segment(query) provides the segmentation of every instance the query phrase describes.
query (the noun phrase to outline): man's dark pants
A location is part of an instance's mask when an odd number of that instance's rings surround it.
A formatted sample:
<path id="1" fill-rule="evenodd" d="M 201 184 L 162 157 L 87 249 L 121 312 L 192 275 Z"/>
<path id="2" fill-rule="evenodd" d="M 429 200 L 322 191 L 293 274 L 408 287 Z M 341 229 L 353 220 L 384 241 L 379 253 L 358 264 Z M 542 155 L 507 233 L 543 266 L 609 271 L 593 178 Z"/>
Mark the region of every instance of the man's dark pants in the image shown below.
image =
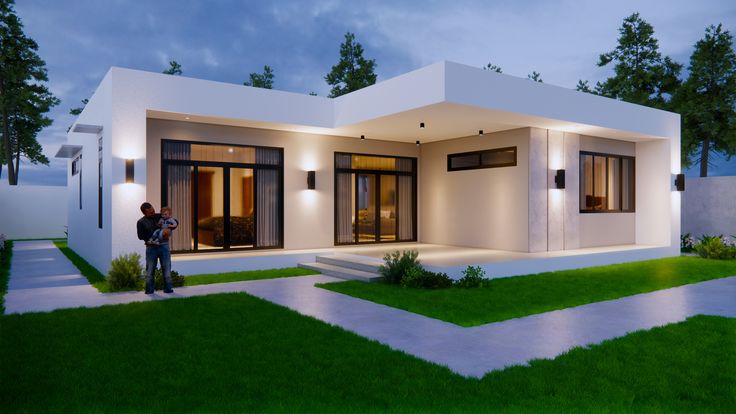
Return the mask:
<path id="1" fill-rule="evenodd" d="M 145 289 L 146 293 L 154 293 L 154 273 L 157 264 L 157 260 L 160 261 L 164 279 L 164 291 L 171 291 L 173 288 L 171 274 L 171 256 L 170 249 L 168 244 L 163 244 L 159 245 L 150 245 L 146 247 L 146 274 Z"/>

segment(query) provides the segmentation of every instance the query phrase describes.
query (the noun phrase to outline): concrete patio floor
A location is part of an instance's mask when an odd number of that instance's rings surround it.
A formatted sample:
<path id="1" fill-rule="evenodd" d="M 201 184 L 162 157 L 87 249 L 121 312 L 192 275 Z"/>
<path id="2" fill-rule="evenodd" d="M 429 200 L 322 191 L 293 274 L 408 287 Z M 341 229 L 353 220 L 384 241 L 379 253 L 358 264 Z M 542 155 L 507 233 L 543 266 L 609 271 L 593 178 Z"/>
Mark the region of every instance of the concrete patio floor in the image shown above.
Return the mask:
<path id="1" fill-rule="evenodd" d="M 693 315 L 702 314 L 736 317 L 736 277 L 730 277 L 556 311 L 468 328 L 318 288 L 314 284 L 341 280 L 322 275 L 206 285 L 178 288 L 171 295 L 159 294 L 149 296 L 139 292 L 101 294 L 89 284 L 51 242 L 45 241 L 16 242 L 12 261 L 9 290 L 6 296 L 6 313 L 19 313 L 43 311 L 80 306 L 89 307 L 232 292 L 244 292 L 340 327 L 428 361 L 442 365 L 459 374 L 470 377 L 481 377 L 490 371 L 540 358 L 553 358 L 574 347 L 594 344 L 632 332 L 681 321 Z"/>

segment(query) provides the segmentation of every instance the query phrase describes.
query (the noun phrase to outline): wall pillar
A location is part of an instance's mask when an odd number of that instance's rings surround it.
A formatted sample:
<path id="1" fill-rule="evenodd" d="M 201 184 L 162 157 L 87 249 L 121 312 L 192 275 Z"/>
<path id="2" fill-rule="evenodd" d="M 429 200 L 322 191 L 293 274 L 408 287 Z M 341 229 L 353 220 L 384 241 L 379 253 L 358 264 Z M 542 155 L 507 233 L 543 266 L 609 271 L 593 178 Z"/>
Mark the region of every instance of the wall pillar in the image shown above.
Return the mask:
<path id="1" fill-rule="evenodd" d="M 564 157 L 564 167 L 566 171 L 566 187 L 563 192 L 564 204 L 564 215 L 563 220 L 564 242 L 563 248 L 566 250 L 576 249 L 580 248 L 580 211 L 579 207 L 580 191 L 579 187 L 580 181 L 579 153 L 580 151 L 580 138 L 579 134 L 569 133 L 565 132 L 563 135 Z"/>
<path id="2" fill-rule="evenodd" d="M 530 128 L 529 163 L 529 195 L 528 199 L 529 219 L 529 252 L 540 252 L 548 250 L 547 238 L 548 230 L 547 226 L 548 222 L 548 177 L 547 134 L 547 130 L 536 128 Z"/>

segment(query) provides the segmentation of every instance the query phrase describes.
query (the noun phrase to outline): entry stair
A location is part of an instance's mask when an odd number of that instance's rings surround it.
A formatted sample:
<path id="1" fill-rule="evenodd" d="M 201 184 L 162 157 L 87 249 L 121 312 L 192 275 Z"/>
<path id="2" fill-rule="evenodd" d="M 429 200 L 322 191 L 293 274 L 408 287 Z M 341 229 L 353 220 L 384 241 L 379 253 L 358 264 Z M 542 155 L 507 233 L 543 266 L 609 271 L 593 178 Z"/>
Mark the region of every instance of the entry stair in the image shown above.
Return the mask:
<path id="1" fill-rule="evenodd" d="M 366 282 L 375 282 L 380 280 L 381 276 L 378 272 L 378 268 L 381 262 L 366 257 L 353 255 L 341 254 L 332 254 L 326 255 L 316 256 L 316 262 L 308 263 L 299 263 L 299 267 L 320 272 L 322 274 L 348 280 L 358 280 Z"/>

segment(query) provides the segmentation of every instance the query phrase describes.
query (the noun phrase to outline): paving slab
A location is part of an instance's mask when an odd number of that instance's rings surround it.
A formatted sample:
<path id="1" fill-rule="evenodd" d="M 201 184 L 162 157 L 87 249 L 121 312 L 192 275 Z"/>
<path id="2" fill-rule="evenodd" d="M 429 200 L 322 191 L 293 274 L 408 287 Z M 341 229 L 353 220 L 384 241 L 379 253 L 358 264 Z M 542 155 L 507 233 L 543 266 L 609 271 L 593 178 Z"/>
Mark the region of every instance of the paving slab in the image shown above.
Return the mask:
<path id="1" fill-rule="evenodd" d="M 6 313 L 38 312 L 73 307 L 90 307 L 234 292 L 244 292 L 340 327 L 428 361 L 442 365 L 463 376 L 481 377 L 491 371 L 514 365 L 525 365 L 532 359 L 553 358 L 575 347 L 592 345 L 636 331 L 682 321 L 691 316 L 702 314 L 736 317 L 736 277 L 729 277 L 514 319 L 467 328 L 443 321 L 315 287 L 316 283 L 342 281 L 329 276 L 319 275 L 226 283 L 177 288 L 173 294 L 146 295 L 142 292 L 98 293 L 52 243 L 45 241 L 15 243 L 10 276 L 10 287 L 6 299 Z"/>

